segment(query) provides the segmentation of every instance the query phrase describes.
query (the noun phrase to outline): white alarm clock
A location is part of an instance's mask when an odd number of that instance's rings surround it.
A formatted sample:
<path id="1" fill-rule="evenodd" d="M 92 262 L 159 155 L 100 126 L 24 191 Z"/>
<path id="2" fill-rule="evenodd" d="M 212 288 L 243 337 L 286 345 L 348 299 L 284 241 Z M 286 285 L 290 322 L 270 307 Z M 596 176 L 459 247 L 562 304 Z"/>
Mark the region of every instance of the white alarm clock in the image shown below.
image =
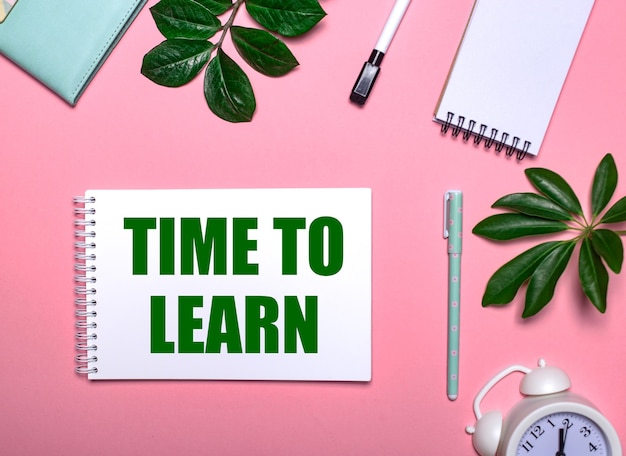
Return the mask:
<path id="1" fill-rule="evenodd" d="M 562 369 L 546 365 L 544 360 L 539 360 L 538 367 L 534 369 L 516 365 L 503 370 L 488 382 L 477 394 L 473 406 L 477 421 L 475 425 L 466 427 L 466 432 L 472 435 L 472 442 L 476 451 L 482 456 L 620 456 L 622 452 L 619 438 L 614 428 L 606 417 L 592 404 L 584 398 L 569 391 L 572 382 Z M 525 396 L 510 411 L 504 420 L 501 412 L 493 411 L 483 414 L 480 409 L 480 403 L 485 396 L 500 380 L 514 372 L 521 372 L 525 374 L 520 385 L 520 392 Z"/>

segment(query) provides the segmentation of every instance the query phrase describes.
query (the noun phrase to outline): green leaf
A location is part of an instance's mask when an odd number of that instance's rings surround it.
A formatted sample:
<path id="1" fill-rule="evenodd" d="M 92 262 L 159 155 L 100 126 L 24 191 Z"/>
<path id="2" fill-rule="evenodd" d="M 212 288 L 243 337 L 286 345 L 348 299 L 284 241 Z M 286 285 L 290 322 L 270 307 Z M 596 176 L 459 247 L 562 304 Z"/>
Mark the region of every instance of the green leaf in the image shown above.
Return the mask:
<path id="1" fill-rule="evenodd" d="M 267 29 L 289 37 L 300 35 L 308 31 L 316 25 L 326 14 L 317 0 L 247 0 L 245 4 L 248 12 L 253 19 Z"/>
<path id="2" fill-rule="evenodd" d="M 230 122 L 247 122 L 251 120 L 256 108 L 256 102 L 250 81 L 239 65 L 226 55 L 223 50 L 219 49 L 216 56 L 212 59 L 207 68 L 205 77 L 204 90 L 206 100 L 211 111 L 219 117 Z"/>
<path id="3" fill-rule="evenodd" d="M 611 154 L 606 154 L 601 161 L 597 169 L 594 177 L 591 196 L 592 200 L 592 213 L 593 217 L 597 216 L 606 206 L 612 197 L 617 185 L 618 177 L 618 172 L 613 158 Z"/>
<path id="4" fill-rule="evenodd" d="M 554 295 L 557 282 L 563 273 L 570 259 L 576 244 L 577 243 L 569 241 L 561 244 L 547 255 L 543 259 L 532 274 L 527 290 L 524 310 L 522 314 L 522 318 L 527 318 L 536 314 L 548 304 Z"/>
<path id="5" fill-rule="evenodd" d="M 503 214 L 498 214 L 488 217 L 477 224 L 472 231 L 474 234 L 495 240 L 508 240 L 526 236 L 552 233 L 568 230 L 568 225 L 562 222 L 533 217 L 522 214 L 512 213 L 507 213 Z"/>
<path id="6" fill-rule="evenodd" d="M 212 13 L 217 16 L 222 14 L 233 7 L 233 4 L 231 0 L 194 0 L 203 6 Z"/>
<path id="7" fill-rule="evenodd" d="M 620 273 L 622 266 L 624 253 L 623 250 L 623 245 L 620 236 L 613 231 L 605 229 L 597 229 L 591 233 L 591 243 L 595 252 L 603 258 L 610 269 L 617 274 Z"/>
<path id="8" fill-rule="evenodd" d="M 513 193 L 505 196 L 497 200 L 492 206 L 494 208 L 508 208 L 531 216 L 535 216 L 547 219 L 560 221 L 573 219 L 572 215 L 554 202 L 544 196 L 533 193 Z"/>
<path id="9" fill-rule="evenodd" d="M 578 199 L 570 186 L 561 176 L 550 170 L 542 168 L 529 168 L 525 170 L 526 176 L 535 187 L 553 201 L 568 211 L 578 215 L 582 215 L 582 208 Z"/>
<path id="10" fill-rule="evenodd" d="M 601 223 L 616 223 L 626 221 L 626 197 L 623 197 L 615 203 L 605 214 L 602 218 Z"/>
<path id="11" fill-rule="evenodd" d="M 180 38 L 199 40 L 206 40 L 212 37 L 221 28 L 221 24 L 218 18 L 209 10 L 204 6 L 198 2 L 193 0 L 162 0 L 149 9 L 159 30 L 167 39 Z"/>
<path id="12" fill-rule="evenodd" d="M 522 253 L 508 262 L 497 270 L 489 280 L 482 301 L 482 306 L 506 304 L 512 301 L 522 284 L 529 278 L 546 255 L 562 244 L 560 241 L 552 241 L 540 244 Z"/>
<path id="13" fill-rule="evenodd" d="M 285 44 L 267 31 L 236 26 L 231 26 L 231 36 L 236 49 L 243 59 L 253 68 L 257 71 L 268 76 L 281 76 L 287 73 L 297 66 L 298 62 Z"/>
<path id="14" fill-rule="evenodd" d="M 608 285 L 608 274 L 598 254 L 594 251 L 588 238 L 584 238 L 582 242 L 579 260 L 579 277 L 584 293 L 599 311 L 604 313 L 606 309 L 606 304 Z"/>
<path id="15" fill-rule="evenodd" d="M 210 42 L 191 40 L 175 39 L 164 41 L 147 53 L 144 57 L 141 69 L 142 74 L 157 84 L 170 87 L 177 87 L 186 84 L 196 76 L 205 64 L 209 61 L 213 46 Z"/>

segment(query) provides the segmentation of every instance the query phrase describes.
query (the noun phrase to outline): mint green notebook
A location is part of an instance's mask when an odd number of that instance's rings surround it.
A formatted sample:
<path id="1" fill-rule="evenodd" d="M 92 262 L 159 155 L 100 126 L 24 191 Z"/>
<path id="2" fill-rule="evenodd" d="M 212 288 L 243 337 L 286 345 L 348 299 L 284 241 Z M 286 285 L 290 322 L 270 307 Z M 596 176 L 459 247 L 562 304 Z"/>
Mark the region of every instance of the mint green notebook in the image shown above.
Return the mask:
<path id="1" fill-rule="evenodd" d="M 0 53 L 22 68 L 72 105 L 75 105 L 78 99 L 147 0 L 64 0 L 60 2 L 49 0 L 17 0 L 0 25 Z"/>

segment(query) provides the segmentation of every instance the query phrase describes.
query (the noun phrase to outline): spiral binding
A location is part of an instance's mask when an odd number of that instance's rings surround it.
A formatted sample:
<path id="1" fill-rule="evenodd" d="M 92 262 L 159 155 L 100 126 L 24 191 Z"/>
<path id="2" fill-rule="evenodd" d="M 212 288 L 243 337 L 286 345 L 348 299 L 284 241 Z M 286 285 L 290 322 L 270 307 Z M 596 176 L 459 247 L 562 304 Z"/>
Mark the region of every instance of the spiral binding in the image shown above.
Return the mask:
<path id="1" fill-rule="evenodd" d="M 498 129 L 492 128 L 489 136 L 486 135 L 488 127 L 482 123 L 475 132 L 477 124 L 476 121 L 470 119 L 465 127 L 466 117 L 459 115 L 456 123 L 453 123 L 455 115 L 453 112 L 448 112 L 446 120 L 442 123 L 441 130 L 442 134 L 446 134 L 451 127 L 451 136 L 456 137 L 463 131 L 462 139 L 467 142 L 473 134 L 474 136 L 473 143 L 477 145 L 484 140 L 484 145 L 486 149 L 490 149 L 495 143 L 495 148 L 496 152 L 500 152 L 506 146 L 505 153 L 508 156 L 512 156 L 514 152 L 517 152 L 516 156 L 518 160 L 522 160 L 526 155 L 531 145 L 530 141 L 524 141 L 522 147 L 519 147 L 521 139 L 514 135 L 510 145 L 505 145 L 511 134 L 503 131 L 498 139 Z"/>
<path id="2" fill-rule="evenodd" d="M 96 224 L 95 220 L 88 217 L 95 214 L 95 208 L 86 206 L 95 203 L 95 197 L 76 197 L 72 200 L 76 206 L 74 210 L 75 219 L 74 224 L 76 228 L 74 234 L 76 239 L 74 243 L 75 251 L 74 255 L 75 263 L 74 268 L 77 273 L 75 277 L 75 314 L 76 318 L 75 326 L 78 330 L 75 335 L 76 341 L 75 348 L 77 352 L 75 359 L 77 366 L 74 370 L 79 374 L 95 374 L 99 370 L 93 365 L 98 361 L 94 353 L 97 349 L 95 342 L 97 338 L 96 330 L 97 324 L 93 321 L 97 314 L 95 309 L 96 303 L 96 290 L 93 286 L 96 282 L 95 272 L 96 268 L 92 263 L 95 259 L 95 254 L 91 252 L 95 247 L 96 232 L 93 228 Z"/>

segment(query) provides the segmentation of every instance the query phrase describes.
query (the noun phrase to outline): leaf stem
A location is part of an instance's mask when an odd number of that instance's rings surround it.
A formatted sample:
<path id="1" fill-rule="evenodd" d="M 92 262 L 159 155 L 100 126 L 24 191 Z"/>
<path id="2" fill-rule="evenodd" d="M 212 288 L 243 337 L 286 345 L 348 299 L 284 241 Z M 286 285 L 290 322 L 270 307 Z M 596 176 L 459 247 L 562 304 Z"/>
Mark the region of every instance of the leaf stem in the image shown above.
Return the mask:
<path id="1" fill-rule="evenodd" d="M 579 229 L 581 230 L 587 228 L 588 224 L 587 226 L 586 220 L 584 220 L 582 221 L 577 218 L 573 218 L 572 222 L 580 227 L 581 228 L 577 228 L 575 227 L 570 225 L 571 229 Z"/>
<path id="2" fill-rule="evenodd" d="M 233 24 L 234 20 L 239 8 L 246 0 L 236 0 L 234 4 L 232 9 L 231 14 L 227 21 L 222 28 L 222 33 L 218 41 L 215 46 L 215 49 L 219 49 L 221 48 L 226 35 L 230 28 Z"/>

